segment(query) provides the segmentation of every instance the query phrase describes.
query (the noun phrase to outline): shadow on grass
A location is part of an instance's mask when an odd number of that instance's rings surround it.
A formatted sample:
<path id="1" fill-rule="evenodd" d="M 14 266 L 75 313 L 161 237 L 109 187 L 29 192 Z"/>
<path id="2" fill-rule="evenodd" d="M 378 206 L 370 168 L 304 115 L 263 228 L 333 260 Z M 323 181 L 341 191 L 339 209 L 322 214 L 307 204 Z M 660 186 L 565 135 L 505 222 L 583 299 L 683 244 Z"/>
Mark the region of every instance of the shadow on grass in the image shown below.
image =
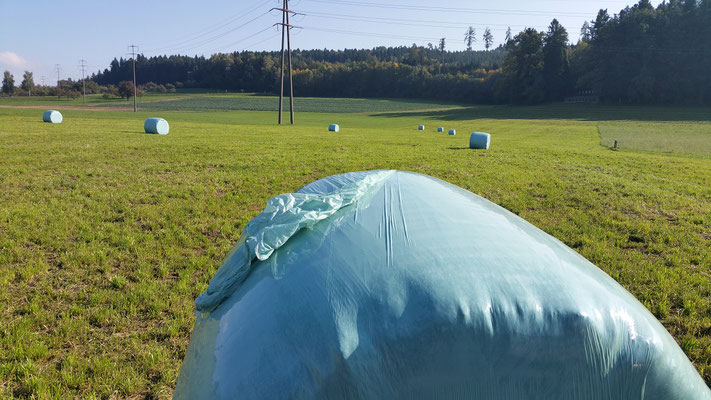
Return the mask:
<path id="1" fill-rule="evenodd" d="M 554 119 L 588 121 L 614 121 L 618 120 L 643 121 L 688 121 L 711 122 L 711 108 L 696 107 L 624 106 L 573 104 L 546 104 L 548 105 L 525 106 L 495 106 L 485 105 L 446 110 L 409 112 L 405 111 L 377 113 L 371 116 L 388 118 L 411 117 L 417 117 L 448 121 L 454 121 L 478 119 L 514 119 L 549 120 Z"/>

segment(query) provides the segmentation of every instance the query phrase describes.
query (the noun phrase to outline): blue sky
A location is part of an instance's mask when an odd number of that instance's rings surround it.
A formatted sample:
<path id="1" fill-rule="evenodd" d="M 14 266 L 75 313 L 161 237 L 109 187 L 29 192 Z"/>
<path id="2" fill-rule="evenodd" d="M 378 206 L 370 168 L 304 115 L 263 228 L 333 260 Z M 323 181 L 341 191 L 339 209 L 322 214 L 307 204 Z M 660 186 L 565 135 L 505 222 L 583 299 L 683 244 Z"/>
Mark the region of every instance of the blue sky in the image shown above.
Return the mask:
<path id="1" fill-rule="evenodd" d="M 271 25 L 281 20 L 277 12 L 269 12 L 269 8 L 281 6 L 281 0 L 142 0 L 106 1 L 70 0 L 0 0 L 0 6 L 3 16 L 0 26 L 0 69 L 13 71 L 18 85 L 24 69 L 32 70 L 38 84 L 43 76 L 47 85 L 56 82 L 55 64 L 61 64 L 61 78 L 80 78 L 79 60 L 85 59 L 91 72 L 106 68 L 114 57 L 126 57 L 128 44 L 136 44 L 144 55 L 171 54 L 208 55 L 218 52 L 250 50 L 276 50 L 280 48 L 279 32 Z M 497 1 L 453 0 L 435 2 L 422 0 L 396 0 L 381 2 L 374 0 L 290 0 L 290 8 L 304 14 L 294 17 L 292 24 L 305 28 L 292 31 L 292 47 L 306 49 L 370 48 L 380 45 L 390 46 L 435 43 L 442 37 L 447 38 L 447 49 L 465 50 L 463 38 L 467 25 L 475 26 L 479 40 L 474 49 L 483 49 L 481 36 L 487 26 L 491 28 L 496 43 L 502 42 L 508 25 L 515 33 L 528 26 L 543 30 L 556 17 L 568 30 L 572 41 L 577 41 L 580 28 L 585 20 L 592 20 L 600 8 L 606 8 L 612 14 L 635 2 L 624 0 L 501 0 Z"/>

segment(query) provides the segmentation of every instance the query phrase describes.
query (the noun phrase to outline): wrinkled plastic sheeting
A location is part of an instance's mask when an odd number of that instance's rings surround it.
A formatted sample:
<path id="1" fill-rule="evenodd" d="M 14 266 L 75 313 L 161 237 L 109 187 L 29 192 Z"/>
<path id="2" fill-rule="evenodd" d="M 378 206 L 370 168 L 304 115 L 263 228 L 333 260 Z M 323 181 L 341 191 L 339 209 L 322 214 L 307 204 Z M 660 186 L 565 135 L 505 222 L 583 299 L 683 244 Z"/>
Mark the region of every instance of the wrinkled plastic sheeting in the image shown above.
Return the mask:
<path id="1" fill-rule="evenodd" d="M 219 295 L 207 308 L 198 300 L 199 317 L 177 383 L 175 398 L 433 398 L 534 399 L 711 399 L 711 393 L 675 341 L 651 313 L 610 277 L 565 245 L 515 215 L 467 191 L 431 177 L 398 171 L 377 171 L 339 175 L 317 181 L 292 194 L 277 196 L 253 222 L 257 232 L 273 232 L 254 236 L 249 224 L 237 246 L 213 280 L 232 283 L 220 286 Z M 232 257 L 249 242 L 257 248 L 268 237 L 279 238 L 253 259 L 244 277 Z M 308 203 L 309 197 L 329 205 L 298 209 L 286 205 Z"/>
<path id="2" fill-rule="evenodd" d="M 196 310 L 203 312 L 210 312 L 225 298 L 230 295 L 244 280 L 251 269 L 253 260 L 265 260 L 295 234 L 303 228 L 311 228 L 314 224 L 331 216 L 341 209 L 354 203 L 383 181 L 393 171 L 383 171 L 367 175 L 346 185 L 339 186 L 338 190 L 331 193 L 294 193 L 279 195 L 269 200 L 264 211 L 247 224 L 237 245 L 211 281 L 206 291 L 196 299 Z"/>

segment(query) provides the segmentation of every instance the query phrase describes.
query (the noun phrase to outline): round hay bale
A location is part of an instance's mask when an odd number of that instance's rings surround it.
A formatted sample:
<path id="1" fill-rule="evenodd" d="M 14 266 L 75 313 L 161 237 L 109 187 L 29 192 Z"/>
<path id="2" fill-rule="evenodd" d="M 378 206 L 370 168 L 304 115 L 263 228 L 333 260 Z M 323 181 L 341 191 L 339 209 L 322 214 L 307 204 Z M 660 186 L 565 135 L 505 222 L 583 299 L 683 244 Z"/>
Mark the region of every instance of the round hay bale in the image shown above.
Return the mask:
<path id="1" fill-rule="evenodd" d="M 58 124 L 62 122 L 63 118 L 62 114 L 58 111 L 54 110 L 48 110 L 43 113 L 43 121 L 49 123 Z"/>
<path id="2" fill-rule="evenodd" d="M 445 128 L 444 130 L 444 127 L 438 127 L 437 130 L 437 132 L 444 132 Z"/>
<path id="3" fill-rule="evenodd" d="M 419 125 L 418 128 L 418 130 L 424 131 L 425 130 L 425 126 L 423 125 Z"/>
<path id="4" fill-rule="evenodd" d="M 456 135 L 456 130 L 454 129 L 450 129 L 448 133 L 450 135 Z"/>
<path id="5" fill-rule="evenodd" d="M 144 129 L 146 133 L 163 135 L 167 135 L 169 132 L 169 126 L 168 122 L 164 119 L 160 118 L 148 118 L 144 124 Z"/>
<path id="6" fill-rule="evenodd" d="M 490 134 L 481 132 L 473 132 L 470 137 L 470 149 L 488 149 L 490 145 Z"/>
<path id="7" fill-rule="evenodd" d="M 340 128 L 338 124 L 330 124 L 328 129 L 332 132 L 339 132 Z"/>

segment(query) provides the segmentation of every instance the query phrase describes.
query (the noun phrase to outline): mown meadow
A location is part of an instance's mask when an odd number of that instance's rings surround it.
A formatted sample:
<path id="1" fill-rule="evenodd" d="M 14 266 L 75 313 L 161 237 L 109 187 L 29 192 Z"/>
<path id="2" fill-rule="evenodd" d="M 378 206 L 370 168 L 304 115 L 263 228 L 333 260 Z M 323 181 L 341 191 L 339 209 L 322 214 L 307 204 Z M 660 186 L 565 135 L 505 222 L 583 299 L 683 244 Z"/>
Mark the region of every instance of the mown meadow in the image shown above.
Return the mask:
<path id="1" fill-rule="evenodd" d="M 674 109 L 565 105 L 526 107 L 485 107 L 400 101 L 297 99 L 297 122 L 297 126 L 276 126 L 276 114 L 249 100 L 260 96 L 177 95 L 154 98 L 157 103 L 143 103 L 140 113 L 102 109 L 108 103 L 95 98 L 87 109 L 62 109 L 62 104 L 77 106 L 77 99 L 64 103 L 0 100 L 0 105 L 57 105 L 65 116 L 62 125 L 42 124 L 40 109 L 0 107 L 0 303 L 0 398 L 170 398 L 193 327 L 195 297 L 202 292 L 248 221 L 261 211 L 269 198 L 331 174 L 370 169 L 401 169 L 435 176 L 478 194 L 514 212 L 570 246 L 616 279 L 655 314 L 679 343 L 707 381 L 711 384 L 711 150 L 711 111 L 704 109 Z M 170 122 L 171 132 L 166 136 L 141 134 L 145 117 L 162 116 Z M 468 150 L 468 133 L 476 130 L 492 133 L 492 148 L 487 151 Z M 670 125 L 675 129 L 674 147 L 652 147 L 632 144 L 611 150 L 609 140 L 631 143 L 668 140 L 664 134 Z M 457 129 L 457 137 L 436 132 L 436 126 Z M 330 122 L 342 126 L 339 134 L 326 131 Z"/>

